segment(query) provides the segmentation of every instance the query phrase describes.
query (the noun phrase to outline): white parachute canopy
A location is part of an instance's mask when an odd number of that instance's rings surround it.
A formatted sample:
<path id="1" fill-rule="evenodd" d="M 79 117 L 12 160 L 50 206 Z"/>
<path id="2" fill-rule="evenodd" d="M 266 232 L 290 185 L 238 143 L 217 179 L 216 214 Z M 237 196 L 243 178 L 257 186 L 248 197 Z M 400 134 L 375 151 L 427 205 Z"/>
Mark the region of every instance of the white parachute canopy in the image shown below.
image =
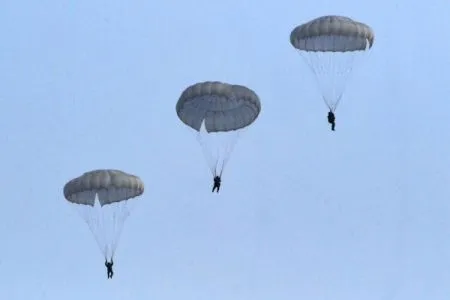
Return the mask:
<path id="1" fill-rule="evenodd" d="M 197 132 L 197 138 L 203 149 L 213 176 L 221 176 L 224 168 L 236 143 L 240 133 L 257 119 L 261 109 L 261 104 L 259 99 L 255 92 L 246 87 L 239 85 L 235 85 L 219 82 L 202 82 L 193 85 L 185 89 L 181 95 L 176 105 L 176 111 L 179 118 L 183 123 L 193 129 Z"/>
<path id="2" fill-rule="evenodd" d="M 339 16 L 322 16 L 297 27 L 291 32 L 290 39 L 292 46 L 298 50 L 316 76 L 325 103 L 331 111 L 335 111 L 341 99 L 345 89 L 346 83 L 357 60 L 361 58 L 372 48 L 374 41 L 374 32 L 368 25 L 355 21 L 347 17 Z"/>
<path id="3" fill-rule="evenodd" d="M 92 232 L 105 259 L 110 260 L 113 258 L 120 236 L 124 223 L 130 212 L 135 197 L 142 195 L 144 191 L 144 185 L 139 177 L 117 170 L 93 170 L 69 181 L 64 187 L 64 195 L 67 201 L 72 204 L 86 222 Z"/>

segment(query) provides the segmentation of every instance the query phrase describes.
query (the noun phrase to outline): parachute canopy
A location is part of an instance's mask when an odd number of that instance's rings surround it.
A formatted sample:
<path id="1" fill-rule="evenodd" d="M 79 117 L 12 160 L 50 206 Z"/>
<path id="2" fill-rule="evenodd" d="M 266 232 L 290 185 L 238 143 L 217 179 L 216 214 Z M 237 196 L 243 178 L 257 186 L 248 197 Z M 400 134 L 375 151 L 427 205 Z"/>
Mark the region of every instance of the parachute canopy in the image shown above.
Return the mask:
<path id="1" fill-rule="evenodd" d="M 374 32 L 368 25 L 355 21 L 347 17 L 329 15 L 331 16 L 323 16 L 296 27 L 291 33 L 290 38 L 291 43 L 296 49 L 305 51 L 318 52 L 337 52 L 360 51 L 365 50 L 372 47 L 374 40 Z"/>
<path id="2" fill-rule="evenodd" d="M 181 121 L 196 131 L 200 131 L 203 122 L 207 132 L 224 132 L 237 130 L 245 127 L 253 123 L 260 113 L 261 107 L 260 101 L 256 93 L 247 87 L 219 82 L 211 82 L 209 81 L 195 84 L 185 89 L 181 95 L 176 105 L 176 112 Z"/>
<path id="3" fill-rule="evenodd" d="M 235 85 L 214 81 L 207 81 L 194 84 L 185 89 L 180 96 L 176 105 L 176 111 L 179 118 L 183 123 L 196 131 L 198 141 L 202 147 L 210 169 L 213 176 L 221 176 L 224 168 L 228 161 L 241 132 L 257 119 L 261 110 L 261 104 L 259 98 L 253 90 L 241 85 Z"/>
<path id="4" fill-rule="evenodd" d="M 69 181 L 64 187 L 64 195 L 67 201 L 77 204 L 81 204 L 85 205 L 94 206 L 96 197 L 97 196 L 101 206 L 133 198 L 141 195 L 144 191 L 144 185 L 140 178 L 136 176 L 128 174 L 122 171 L 116 170 L 95 170 L 93 171 L 87 172 L 80 176 Z"/>
<path id="5" fill-rule="evenodd" d="M 331 15 L 315 18 L 314 19 L 293 29 L 290 35 L 290 41 L 292 45 L 301 55 L 315 75 L 325 103 L 333 113 L 337 108 L 341 100 L 348 80 L 357 61 L 363 58 L 368 51 L 372 48 L 374 41 L 374 31 L 367 25 L 356 21 L 348 17 Z"/>
<path id="6" fill-rule="evenodd" d="M 130 200 L 143 194 L 144 190 L 144 185 L 140 178 L 136 176 L 128 174 L 122 171 L 108 169 L 106 170 L 96 170 L 84 173 L 83 175 L 69 181 L 64 187 L 64 195 L 67 200 L 78 212 L 87 224 L 92 232 L 105 259 L 111 260 L 116 250 L 124 223 L 130 213 L 134 200 Z"/>

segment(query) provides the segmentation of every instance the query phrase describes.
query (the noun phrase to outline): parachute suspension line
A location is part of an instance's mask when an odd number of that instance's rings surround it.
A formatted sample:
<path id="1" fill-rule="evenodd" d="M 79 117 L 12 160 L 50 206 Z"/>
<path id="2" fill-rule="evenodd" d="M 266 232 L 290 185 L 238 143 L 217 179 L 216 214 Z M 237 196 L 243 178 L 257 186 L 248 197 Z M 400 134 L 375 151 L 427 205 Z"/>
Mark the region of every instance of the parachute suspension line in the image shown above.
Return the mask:
<path id="1" fill-rule="evenodd" d="M 203 138 L 201 132 L 197 132 L 197 140 L 199 143 L 202 149 L 202 151 L 207 161 L 208 166 L 214 178 L 216 175 L 216 171 L 219 159 L 218 156 L 214 159 L 214 157 L 210 152 L 207 145 L 204 136 Z"/>
<path id="2" fill-rule="evenodd" d="M 125 221 L 130 214 L 129 201 L 134 203 L 133 199 L 129 199 L 129 200 L 117 202 L 101 206 L 97 200 L 94 207 L 75 203 L 77 212 L 81 215 L 82 219 L 86 222 L 106 260 L 111 260 L 115 254 L 116 250 L 123 228 Z"/>
<path id="3" fill-rule="evenodd" d="M 224 170 L 231 156 L 232 151 L 233 151 L 235 146 L 237 142 L 240 137 L 241 132 L 245 130 L 245 128 L 244 128 L 239 131 L 237 130 L 233 132 L 233 138 L 231 142 L 228 146 L 226 152 L 225 158 L 224 158 L 221 171 L 219 176 L 221 177 Z"/>
<path id="4" fill-rule="evenodd" d="M 203 144 L 204 151 L 207 153 L 209 153 L 210 159 L 209 163 L 208 164 L 212 173 L 213 177 L 216 177 L 218 168 L 219 168 L 219 164 L 220 154 L 218 148 L 214 156 L 213 153 L 208 152 L 212 149 L 209 149 L 207 145 L 207 144 Z"/>
<path id="5" fill-rule="evenodd" d="M 128 207 L 128 202 L 133 201 L 133 199 L 129 199 L 129 200 L 117 203 L 119 207 L 118 206 L 119 213 L 115 213 L 113 216 L 114 221 L 113 222 L 114 226 L 113 231 L 115 233 L 115 237 L 112 241 L 111 258 L 114 257 L 117 247 L 119 241 L 123 230 L 124 224 L 125 221 L 130 214 L 130 211 Z"/>
<path id="6" fill-rule="evenodd" d="M 213 173 L 213 177 L 216 177 L 217 175 L 217 170 L 219 163 L 219 158 L 220 156 L 219 149 L 215 149 L 217 150 L 216 153 L 216 157 L 214 165 L 213 163 L 214 169 L 211 169 L 212 173 Z M 205 148 L 206 150 L 206 147 Z"/>
<path id="7" fill-rule="evenodd" d="M 211 171 L 213 177 L 217 176 L 221 177 L 223 173 L 224 169 L 228 162 L 230 158 L 231 154 L 234 149 L 236 143 L 240 136 L 240 134 L 244 129 L 237 130 L 226 132 L 205 133 L 199 132 L 197 134 L 197 139 L 202 148 L 203 152 Z"/>
<path id="8" fill-rule="evenodd" d="M 94 237 L 100 250 L 105 257 L 105 261 L 107 258 L 107 244 L 104 240 L 100 234 L 99 235 L 96 229 L 101 227 L 99 220 L 98 215 L 92 211 L 99 209 L 91 206 L 87 206 L 83 204 L 73 204 L 76 210 L 87 225 Z"/>
<path id="9" fill-rule="evenodd" d="M 352 52 L 308 52 L 298 51 L 314 74 L 323 99 L 330 111 L 335 112 L 341 100 L 346 87 L 347 81 L 353 69 L 353 65 L 356 55 Z"/>
<path id="10" fill-rule="evenodd" d="M 218 161 L 218 159 L 216 159 L 215 168 L 214 167 L 213 177 L 216 177 L 217 175 Z"/>

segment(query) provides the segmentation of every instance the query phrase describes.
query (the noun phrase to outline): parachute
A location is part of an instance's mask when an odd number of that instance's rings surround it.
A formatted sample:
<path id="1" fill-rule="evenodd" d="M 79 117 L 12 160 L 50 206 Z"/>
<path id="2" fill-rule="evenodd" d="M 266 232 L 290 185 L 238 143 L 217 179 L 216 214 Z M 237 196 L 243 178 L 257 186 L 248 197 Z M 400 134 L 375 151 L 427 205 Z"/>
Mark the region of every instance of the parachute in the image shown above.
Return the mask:
<path id="1" fill-rule="evenodd" d="M 330 15 L 320 17 L 297 27 L 291 32 L 290 39 L 292 46 L 298 50 L 309 66 L 315 75 L 322 93 L 323 100 L 330 110 L 334 112 L 338 106 L 344 92 L 347 81 L 357 60 L 361 58 L 372 48 L 374 41 L 374 32 L 368 25 L 355 21 L 347 17 Z"/>
<path id="2" fill-rule="evenodd" d="M 67 201 L 77 210 L 88 225 L 96 240 L 101 251 L 105 257 L 105 260 L 112 260 L 117 246 L 124 223 L 130 212 L 135 197 L 142 195 L 144 191 L 144 185 L 139 177 L 117 170 L 93 170 L 69 181 L 64 187 L 64 195 Z"/>
<path id="3" fill-rule="evenodd" d="M 241 132 L 256 120 L 261 110 L 260 100 L 254 91 L 244 86 L 239 85 L 235 85 L 219 82 L 212 82 L 208 81 L 195 84 L 185 89 L 182 93 L 176 105 L 176 111 L 179 118 L 184 124 L 196 131 L 198 141 L 202 147 L 207 161 L 213 176 L 221 176 Z"/>

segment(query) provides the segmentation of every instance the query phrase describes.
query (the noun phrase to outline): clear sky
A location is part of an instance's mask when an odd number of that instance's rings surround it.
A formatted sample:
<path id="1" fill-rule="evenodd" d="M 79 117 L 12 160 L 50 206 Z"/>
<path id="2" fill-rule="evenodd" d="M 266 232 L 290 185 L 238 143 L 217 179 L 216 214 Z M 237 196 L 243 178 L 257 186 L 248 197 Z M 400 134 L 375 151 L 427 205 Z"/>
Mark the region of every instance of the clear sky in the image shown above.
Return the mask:
<path id="1" fill-rule="evenodd" d="M 350 300 L 395 299 L 448 300 L 450 293 L 450 171 L 448 104 L 450 94 L 448 29 L 450 25 L 448 0 L 418 1 L 397 0 L 363 1 L 293 1 L 277 0 L 175 1 L 55 0 L 29 1 L 2 0 L 0 6 L 0 138 L 2 155 L 0 229 L 0 300 L 64 299 L 253 300 Z M 220 194 L 211 194 L 211 176 L 196 138 L 177 118 L 174 105 L 183 89 L 197 81 L 218 80 L 250 86 L 260 96 L 263 108 L 260 117 L 239 141 L 226 169 Z M 312 74 L 288 41 L 292 28 L 313 18 L 328 14 L 343 14 L 370 24 L 377 35 L 372 53 L 354 72 L 337 112 L 337 131 L 332 134 L 326 121 L 327 112 Z M 115 277 L 107 281 L 103 258 L 89 229 L 64 199 L 62 189 L 67 180 L 96 168 L 116 168 L 141 176 L 147 188 L 126 223 L 115 258 Z"/>

